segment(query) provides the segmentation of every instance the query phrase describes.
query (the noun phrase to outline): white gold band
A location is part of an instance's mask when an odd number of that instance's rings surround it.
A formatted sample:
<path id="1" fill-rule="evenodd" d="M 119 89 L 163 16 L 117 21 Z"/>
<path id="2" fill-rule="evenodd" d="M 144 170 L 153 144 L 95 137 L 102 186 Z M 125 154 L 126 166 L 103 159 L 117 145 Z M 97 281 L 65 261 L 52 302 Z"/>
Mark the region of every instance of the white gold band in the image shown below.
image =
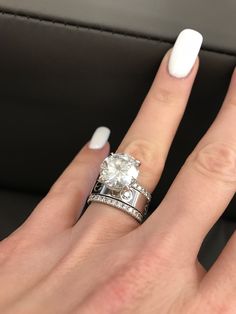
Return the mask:
<path id="1" fill-rule="evenodd" d="M 128 205 L 121 201 L 114 199 L 111 197 L 106 196 L 98 194 L 90 194 L 90 195 L 87 202 L 90 203 L 93 201 L 109 205 L 119 209 L 124 212 L 128 214 L 134 218 L 140 223 L 144 222 L 143 221 L 143 215 L 136 209 Z"/>
<path id="2" fill-rule="evenodd" d="M 132 186 L 126 187 L 119 191 L 115 191 L 109 188 L 103 183 L 102 183 L 98 180 L 97 180 L 91 192 L 93 194 L 98 194 L 103 196 L 107 196 L 124 203 L 125 204 L 137 210 L 141 213 L 144 214 L 144 213 L 147 209 L 149 202 L 149 201 L 145 195 L 140 190 L 136 189 Z"/>
<path id="3" fill-rule="evenodd" d="M 150 203 L 151 199 L 151 193 L 150 193 L 136 181 L 130 185 L 141 193 L 147 198 Z"/>

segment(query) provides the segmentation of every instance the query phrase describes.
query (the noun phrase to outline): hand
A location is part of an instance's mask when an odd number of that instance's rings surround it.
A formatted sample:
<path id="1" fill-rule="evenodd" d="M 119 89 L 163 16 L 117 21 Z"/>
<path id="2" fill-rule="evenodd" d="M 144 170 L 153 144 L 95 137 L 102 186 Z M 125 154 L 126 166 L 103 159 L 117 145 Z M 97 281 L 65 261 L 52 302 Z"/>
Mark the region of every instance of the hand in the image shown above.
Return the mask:
<path id="1" fill-rule="evenodd" d="M 141 225 L 130 216 L 113 207 L 93 202 L 81 217 L 81 212 L 91 189 L 99 173 L 99 166 L 109 152 L 108 136 L 110 131 L 105 128 L 98 129 L 90 142 L 86 144 L 21 227 L 0 243 L 0 314 L 73 314 L 124 313 L 134 314 L 169 313 L 236 313 L 235 289 L 236 285 L 236 235 L 234 234 L 212 268 L 207 273 L 197 260 L 197 255 L 204 237 L 223 212 L 235 193 L 236 175 L 236 71 L 234 71 L 229 89 L 221 109 L 214 122 L 187 159 L 160 205 Z M 185 109 L 197 71 L 199 61 L 197 56 L 201 43 L 201 37 L 197 32 L 187 30 L 181 34 L 173 50 L 167 51 L 152 85 L 137 116 L 119 147 L 117 151 L 128 153 L 141 161 L 139 181 L 148 190 L 152 192 L 160 179 L 170 146 Z"/>

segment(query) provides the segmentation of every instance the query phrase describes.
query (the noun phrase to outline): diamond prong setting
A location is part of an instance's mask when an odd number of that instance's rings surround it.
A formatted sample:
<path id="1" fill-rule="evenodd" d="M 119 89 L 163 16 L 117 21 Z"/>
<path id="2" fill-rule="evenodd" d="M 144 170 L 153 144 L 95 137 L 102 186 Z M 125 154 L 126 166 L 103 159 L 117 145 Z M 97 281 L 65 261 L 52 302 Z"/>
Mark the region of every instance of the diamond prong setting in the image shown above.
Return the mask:
<path id="1" fill-rule="evenodd" d="M 139 169 L 141 162 L 133 157 L 126 153 L 112 153 L 107 157 L 101 163 L 99 176 L 93 190 L 88 199 L 88 203 L 93 201 L 106 204 L 120 209 L 133 217 L 140 223 L 142 223 L 146 215 L 149 203 L 151 199 L 151 195 L 143 186 L 138 183 L 137 178 L 139 174 Z"/>
<path id="2" fill-rule="evenodd" d="M 139 172 L 139 168 L 140 162 L 129 155 L 124 153 L 111 153 L 102 163 L 100 168 L 100 172 L 99 181 L 105 184 L 107 187 L 116 191 L 121 191 L 125 186 L 129 186 L 133 181 L 137 179 Z"/>

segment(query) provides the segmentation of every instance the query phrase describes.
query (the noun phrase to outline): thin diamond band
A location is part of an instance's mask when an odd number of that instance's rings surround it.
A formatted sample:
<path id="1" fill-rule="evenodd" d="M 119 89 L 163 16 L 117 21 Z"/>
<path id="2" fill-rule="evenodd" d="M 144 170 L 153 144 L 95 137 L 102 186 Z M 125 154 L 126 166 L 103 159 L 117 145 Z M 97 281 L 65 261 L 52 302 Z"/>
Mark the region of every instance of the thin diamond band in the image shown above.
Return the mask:
<path id="1" fill-rule="evenodd" d="M 151 193 L 150 193 L 136 181 L 130 185 L 132 186 L 132 187 L 137 190 L 141 193 L 147 198 L 150 203 L 151 199 Z"/>
<path id="2" fill-rule="evenodd" d="M 111 197 L 106 196 L 98 194 L 90 194 L 90 195 L 87 202 L 89 203 L 93 201 L 96 202 L 102 203 L 113 206 L 132 216 L 134 218 L 140 223 L 142 223 L 144 218 L 143 219 L 143 215 L 136 209 L 128 205 L 121 201 L 114 199 Z"/>

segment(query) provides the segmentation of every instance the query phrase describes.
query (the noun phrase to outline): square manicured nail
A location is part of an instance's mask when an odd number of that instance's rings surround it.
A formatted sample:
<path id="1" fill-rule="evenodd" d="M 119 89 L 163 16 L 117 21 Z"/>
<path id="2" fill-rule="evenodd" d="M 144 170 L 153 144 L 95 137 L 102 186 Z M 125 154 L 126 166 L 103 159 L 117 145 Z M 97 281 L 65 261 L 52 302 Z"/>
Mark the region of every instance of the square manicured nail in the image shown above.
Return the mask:
<path id="1" fill-rule="evenodd" d="M 190 72 L 196 60 L 200 50 L 203 40 L 203 36 L 198 32 L 194 30 L 190 29 L 183 29 L 178 36 L 175 43 L 170 56 L 168 66 L 168 70 L 171 75 L 178 78 L 183 78 L 187 76 Z"/>
<path id="2" fill-rule="evenodd" d="M 90 149 L 100 149 L 104 147 L 108 140 L 110 135 L 110 129 L 106 127 L 101 126 L 96 129 L 90 141 L 89 146 Z"/>

